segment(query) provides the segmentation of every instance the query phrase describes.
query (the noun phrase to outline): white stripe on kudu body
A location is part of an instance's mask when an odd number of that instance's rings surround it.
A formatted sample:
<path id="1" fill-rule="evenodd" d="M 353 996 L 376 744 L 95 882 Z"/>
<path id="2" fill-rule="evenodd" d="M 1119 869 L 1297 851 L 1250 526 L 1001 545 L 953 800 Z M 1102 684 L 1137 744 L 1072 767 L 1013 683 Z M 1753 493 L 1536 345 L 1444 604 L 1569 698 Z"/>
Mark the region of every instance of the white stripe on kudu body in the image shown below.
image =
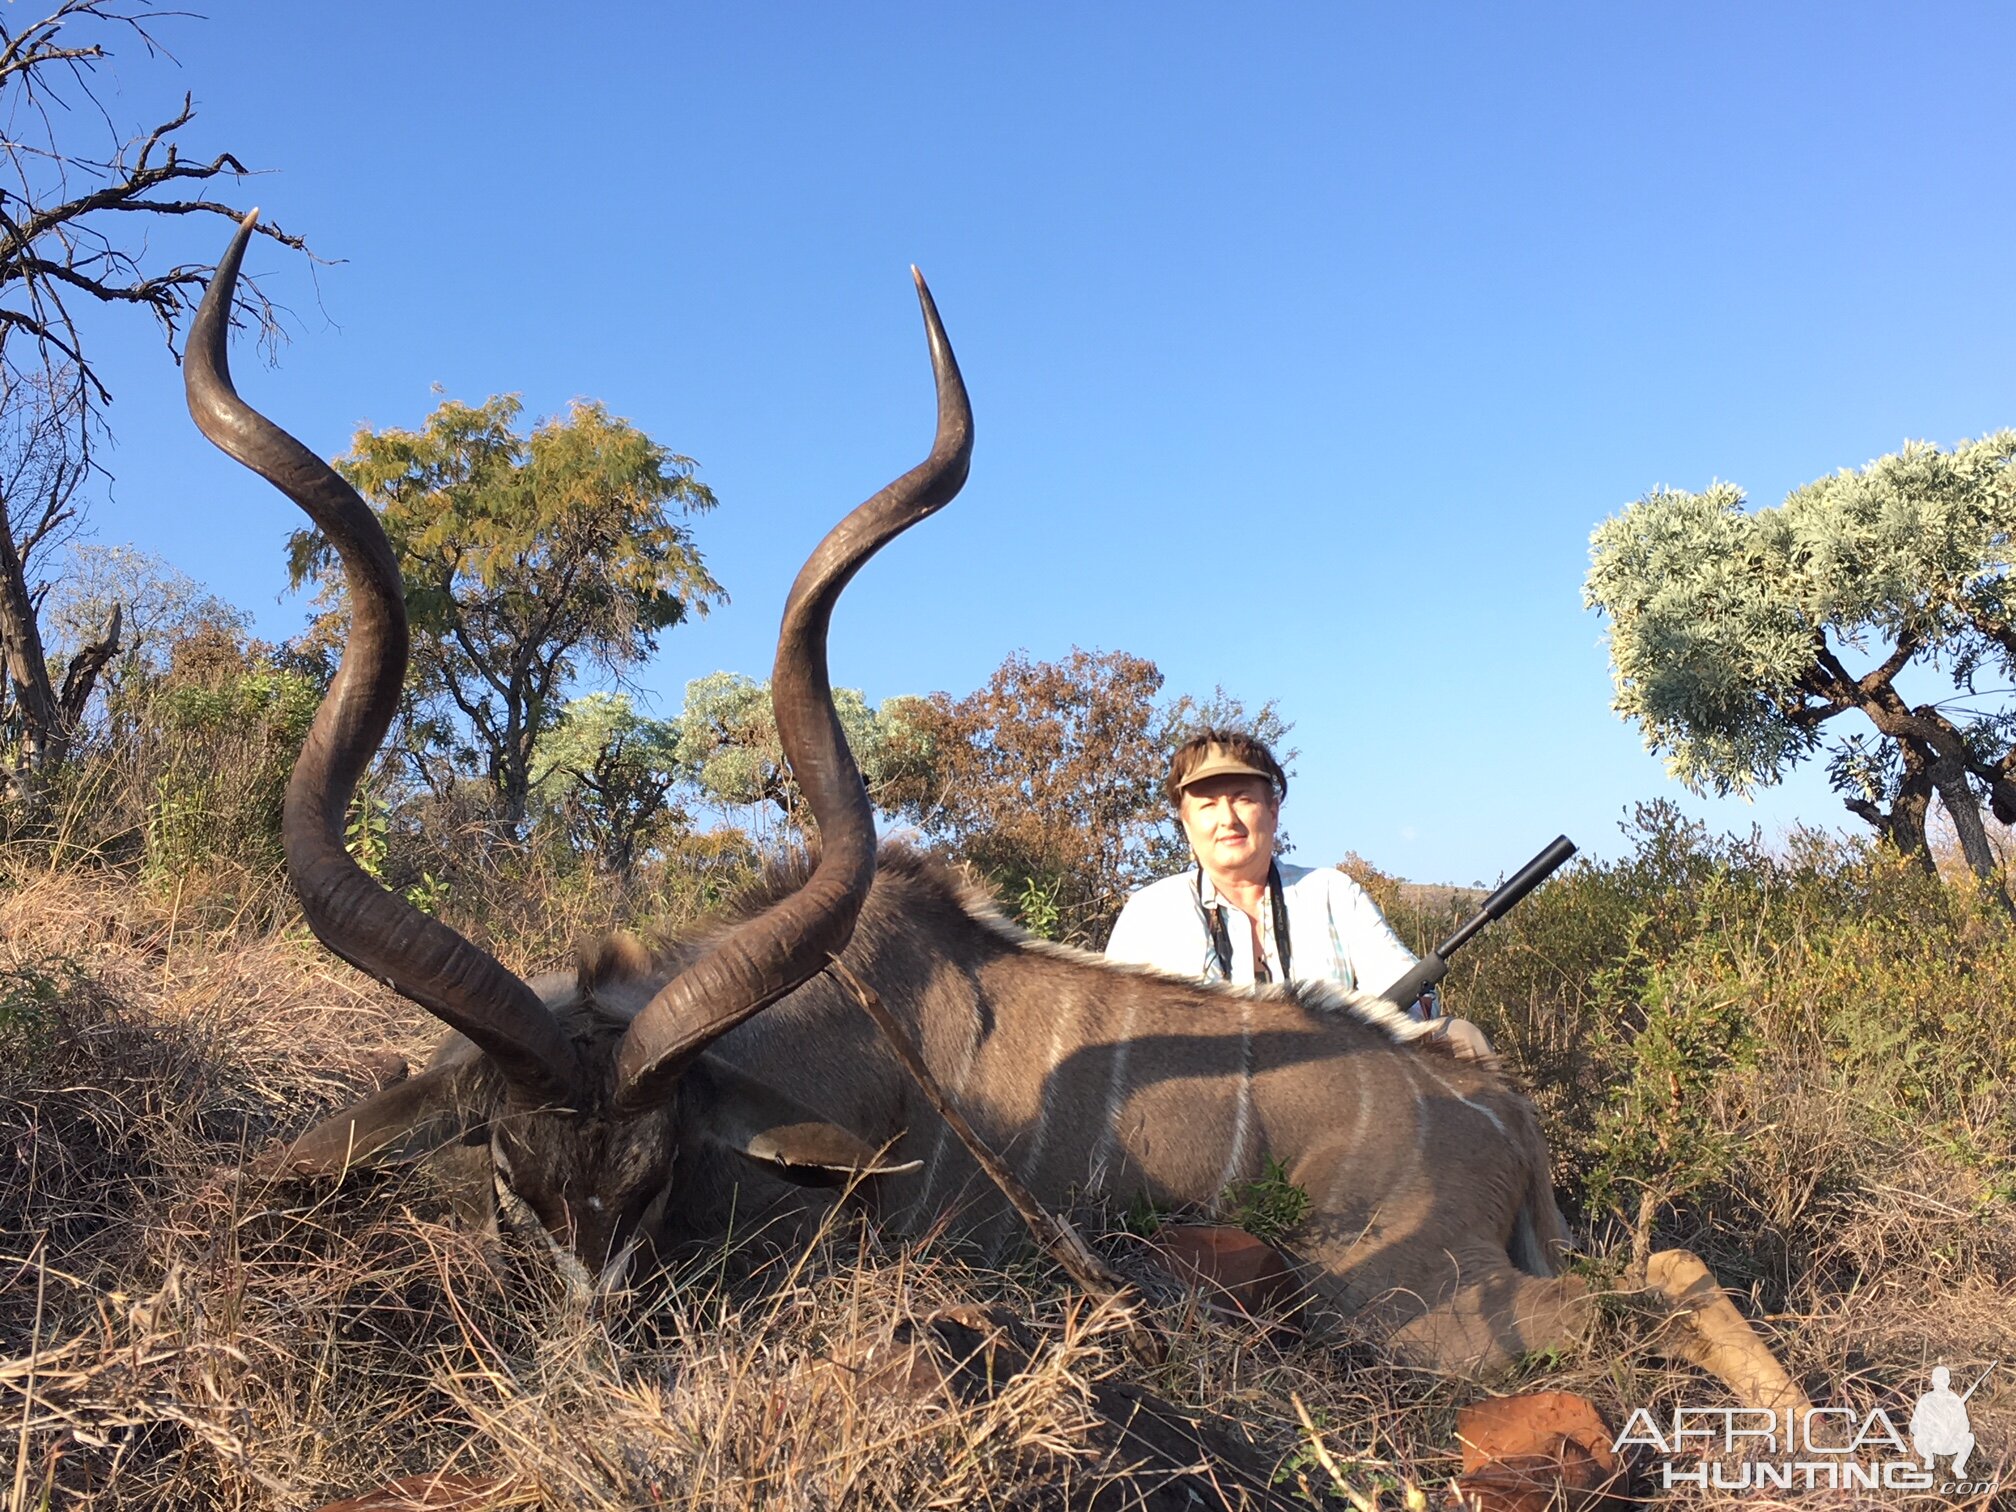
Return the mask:
<path id="1" fill-rule="evenodd" d="M 1087 1168 L 1095 1183 L 1099 1185 L 1099 1174 L 1108 1170 L 1118 1136 L 1120 1119 L 1133 1089 L 1128 1078 L 1128 1062 L 1132 1052 L 1138 1005 L 1130 1000 L 1123 1009 L 1116 1037 L 1110 1042 L 1111 1070 L 1101 1107 L 1087 1127 L 1100 1131 L 1088 1158 Z M 1089 1111 L 1081 1107 L 1077 1110 L 1081 1118 Z"/>
<path id="2" fill-rule="evenodd" d="M 1061 1020 L 1052 1027 L 1047 1057 L 1041 1062 L 1043 1079 L 1038 1101 L 1038 1112 L 1033 1135 L 1028 1141 L 1021 1165 L 1021 1175 L 1025 1183 L 1035 1179 L 1049 1139 L 1057 1106 L 1053 1095 L 1054 1079 L 1052 1075 L 1062 1056 L 1066 1045 L 1066 1025 Z"/>
<path id="3" fill-rule="evenodd" d="M 1345 1184 L 1354 1180 L 1362 1180 L 1362 1176 L 1351 1169 L 1349 1153 L 1360 1147 L 1366 1135 L 1374 1108 L 1373 1100 L 1364 1095 L 1368 1062 L 1361 1059 L 1345 1062 L 1353 1082 L 1349 1094 L 1352 1106 L 1349 1131 L 1340 1139 L 1325 1140 L 1314 1153 L 1340 1152 L 1336 1158 L 1336 1173 L 1320 1200 L 1323 1211 L 1334 1211 L 1345 1195 Z"/>
<path id="4" fill-rule="evenodd" d="M 1429 1065 L 1422 1065 L 1415 1068 L 1434 1082 L 1450 1098 L 1475 1112 L 1489 1121 L 1501 1138 L 1508 1132 L 1503 1121 L 1495 1111 L 1488 1106 L 1463 1095 L 1454 1088 Z"/>
<path id="5" fill-rule="evenodd" d="M 1234 1126 L 1225 1164 L 1220 1173 L 1219 1186 L 1221 1191 L 1231 1186 L 1245 1174 L 1249 1161 L 1248 1147 L 1254 1124 L 1253 1052 L 1252 1031 L 1253 1002 L 1243 995 L 1237 1002 L 1240 1030 Z"/>

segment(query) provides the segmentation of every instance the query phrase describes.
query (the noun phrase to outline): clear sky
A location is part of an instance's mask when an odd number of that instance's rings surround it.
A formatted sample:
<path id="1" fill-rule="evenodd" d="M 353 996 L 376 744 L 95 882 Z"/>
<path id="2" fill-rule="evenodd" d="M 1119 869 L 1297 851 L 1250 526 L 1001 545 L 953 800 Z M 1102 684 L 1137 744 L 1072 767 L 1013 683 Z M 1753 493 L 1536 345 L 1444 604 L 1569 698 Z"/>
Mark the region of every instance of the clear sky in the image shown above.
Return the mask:
<path id="1" fill-rule="evenodd" d="M 724 667 L 765 676 L 782 596 L 803 554 L 840 512 L 922 456 L 931 427 L 929 374 L 906 266 L 924 267 L 970 382 L 979 439 L 966 493 L 863 573 L 839 612 L 833 674 L 870 695 L 974 688 L 1015 647 L 1049 659 L 1077 644 L 1150 656 L 1175 690 L 1278 699 L 1301 753 L 1285 819 L 1305 863 L 1357 852 L 1419 880 L 1491 879 L 1561 832 L 1607 854 L 1630 802 L 1684 795 L 1611 712 L 1601 624 L 1579 604 L 1590 528 L 1654 486 L 1736 481 L 1758 502 L 1921 437 L 1946 444 L 2016 422 L 2015 7 L 1926 5 L 505 4 L 213 4 L 204 19 L 160 23 L 175 61 L 122 54 L 107 105 L 137 117 L 187 88 L 200 111 L 187 143 L 273 170 L 238 191 L 334 260 L 315 275 L 270 247 L 251 262 L 295 315 L 276 370 L 239 355 L 240 387 L 325 456 L 343 451 L 358 424 L 415 426 L 438 399 L 517 391 L 535 415 L 593 396 L 698 463 L 722 502 L 698 538 L 733 603 L 669 637 L 641 680 L 656 713 L 676 711 L 685 679 Z M 115 483 L 92 517 L 99 542 L 138 542 L 252 611 L 269 637 L 297 630 L 306 606 L 280 598 L 290 507 L 195 436 L 157 336 L 127 312 L 92 333 L 114 391 Z M 1847 820 L 1817 773 L 1752 806 L 1685 802 L 1720 826 Z M 162 256 L 215 258 L 223 226 L 156 238 Z"/>

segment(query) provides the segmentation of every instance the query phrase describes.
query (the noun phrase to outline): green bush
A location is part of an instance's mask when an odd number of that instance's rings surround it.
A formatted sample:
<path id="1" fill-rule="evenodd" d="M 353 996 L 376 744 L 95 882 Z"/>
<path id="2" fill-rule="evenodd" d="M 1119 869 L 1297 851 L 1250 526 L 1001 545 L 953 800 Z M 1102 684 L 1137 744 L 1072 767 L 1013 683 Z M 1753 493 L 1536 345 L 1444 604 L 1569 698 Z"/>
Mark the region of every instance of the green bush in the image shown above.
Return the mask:
<path id="1" fill-rule="evenodd" d="M 286 782 L 321 695 L 316 682 L 301 673 L 256 665 L 210 684 L 168 685 L 154 696 L 154 725 L 162 759 L 153 779 L 153 797 L 147 816 L 145 863 L 150 874 L 173 876 L 223 859 L 260 870 L 280 864 L 280 813 Z"/>
<path id="2" fill-rule="evenodd" d="M 1448 1008 L 1477 1021 L 1529 1082 L 1545 1118 L 1565 1207 L 1597 1237 L 1629 1228 L 1647 1191 L 1660 1207 L 1660 1229 L 1705 1251 L 1729 1278 L 1785 1276 L 1822 1262 L 1855 1194 L 1898 1181 L 1907 1163 L 1933 1159 L 1982 1216 L 2006 1219 L 2016 1170 L 2016 935 L 1994 894 L 1969 882 L 1942 882 L 1868 843 L 1800 831 L 1776 847 L 1750 836 L 1714 836 L 1664 802 L 1639 806 L 1625 827 L 1631 849 L 1618 861 L 1579 860 L 1459 953 L 1444 992 Z M 1447 912 L 1412 909 L 1400 898 L 1393 922 L 1418 949 L 1447 929 Z"/>
<path id="3" fill-rule="evenodd" d="M 64 957 L 20 962 L 0 968 L 0 1056 L 13 1066 L 39 1061 L 54 1031 L 60 1004 L 76 990 L 82 973 L 76 963 Z"/>
<path id="4" fill-rule="evenodd" d="M 1266 1157 L 1259 1178 L 1233 1184 L 1223 1193 L 1220 1204 L 1222 1221 L 1237 1227 L 1268 1243 L 1283 1243 L 1307 1220 L 1313 1203 L 1308 1193 L 1289 1179 L 1285 1164 L 1270 1155 Z"/>

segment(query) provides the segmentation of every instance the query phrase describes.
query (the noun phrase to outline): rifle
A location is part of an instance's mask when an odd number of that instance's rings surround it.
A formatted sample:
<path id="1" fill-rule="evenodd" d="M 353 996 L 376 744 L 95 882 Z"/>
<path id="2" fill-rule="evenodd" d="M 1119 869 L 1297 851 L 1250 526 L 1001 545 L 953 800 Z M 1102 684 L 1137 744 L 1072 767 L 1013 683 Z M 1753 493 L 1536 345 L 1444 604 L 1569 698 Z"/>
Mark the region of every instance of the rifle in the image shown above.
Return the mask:
<path id="1" fill-rule="evenodd" d="M 1576 853 L 1577 848 L 1565 835 L 1559 837 L 1486 898 L 1477 913 L 1461 925 L 1452 935 L 1380 995 L 1406 1010 L 1425 992 L 1443 980 L 1449 969 L 1446 959 L 1489 923 L 1501 917 Z"/>

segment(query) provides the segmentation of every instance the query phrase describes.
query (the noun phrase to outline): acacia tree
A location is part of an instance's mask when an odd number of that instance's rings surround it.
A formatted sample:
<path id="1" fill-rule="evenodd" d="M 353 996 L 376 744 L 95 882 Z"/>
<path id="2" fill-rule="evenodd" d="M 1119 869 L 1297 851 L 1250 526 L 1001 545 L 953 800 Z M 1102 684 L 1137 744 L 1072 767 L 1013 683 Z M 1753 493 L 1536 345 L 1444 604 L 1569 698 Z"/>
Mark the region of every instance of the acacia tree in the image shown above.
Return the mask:
<path id="1" fill-rule="evenodd" d="M 405 748 L 418 774 L 439 792 L 450 774 L 437 771 L 437 744 L 453 732 L 455 755 L 480 767 L 493 789 L 499 824 L 514 835 L 526 817 L 535 751 L 585 661 L 614 678 L 656 649 L 658 634 L 726 599 L 679 518 L 713 508 L 714 494 L 694 477 L 693 459 L 672 453 L 598 403 L 577 401 L 566 417 L 543 420 L 524 435 L 515 428 L 523 406 L 514 395 L 473 407 L 450 401 L 437 408 L 419 431 L 361 429 L 336 467 L 377 512 L 399 558 L 413 638 Z M 289 537 L 290 574 L 295 587 L 314 582 L 330 603 L 317 634 L 332 633 L 341 566 L 320 532 L 302 530 Z"/>
<path id="2" fill-rule="evenodd" d="M 75 311 L 91 304 L 132 305 L 154 315 L 171 350 L 212 269 L 206 262 L 161 265 L 149 255 L 149 230 L 186 217 L 240 219 L 241 207 L 208 197 L 206 185 L 247 172 L 230 152 L 185 160 L 180 138 L 195 116 L 189 96 L 152 127 L 132 128 L 106 107 L 101 70 L 120 41 L 159 53 L 145 0 L 69 0 L 25 25 L 0 17 L 0 22 L 0 247 L 0 658 L 4 658 L 16 757 L 9 785 L 15 795 L 33 794 L 41 774 L 61 764 L 96 679 L 118 650 L 121 626 L 117 606 L 57 677 L 47 662 L 40 625 L 36 564 L 76 524 L 80 485 L 95 467 L 93 451 L 112 390 L 85 350 Z M 269 336 L 276 331 L 272 308 L 249 286 L 239 305 Z M 300 251 L 304 243 L 269 224 L 260 233 Z"/>
<path id="3" fill-rule="evenodd" d="M 1850 809 L 1929 870 L 1926 813 L 1935 792 L 1953 821 L 1970 869 L 1986 879 L 1996 867 L 1980 811 L 1983 794 L 2002 823 L 2016 823 L 2016 713 L 2006 699 L 2016 678 L 2016 589 L 2009 577 L 2016 533 L 2016 430 L 1944 450 L 1923 443 L 1796 489 L 1778 507 L 1746 512 L 1742 490 L 1721 483 L 1700 494 L 1659 489 L 1595 530 L 1584 599 L 1607 617 L 1618 714 L 1636 722 L 1673 775 L 1695 792 L 1742 793 L 1772 783 L 1823 749 L 1823 729 L 1850 711 L 1865 716 L 1870 730 L 1836 735 L 1827 746 L 1830 777 Z M 1917 699 L 1900 684 L 1933 691 L 1944 681 L 1941 697 Z"/>

